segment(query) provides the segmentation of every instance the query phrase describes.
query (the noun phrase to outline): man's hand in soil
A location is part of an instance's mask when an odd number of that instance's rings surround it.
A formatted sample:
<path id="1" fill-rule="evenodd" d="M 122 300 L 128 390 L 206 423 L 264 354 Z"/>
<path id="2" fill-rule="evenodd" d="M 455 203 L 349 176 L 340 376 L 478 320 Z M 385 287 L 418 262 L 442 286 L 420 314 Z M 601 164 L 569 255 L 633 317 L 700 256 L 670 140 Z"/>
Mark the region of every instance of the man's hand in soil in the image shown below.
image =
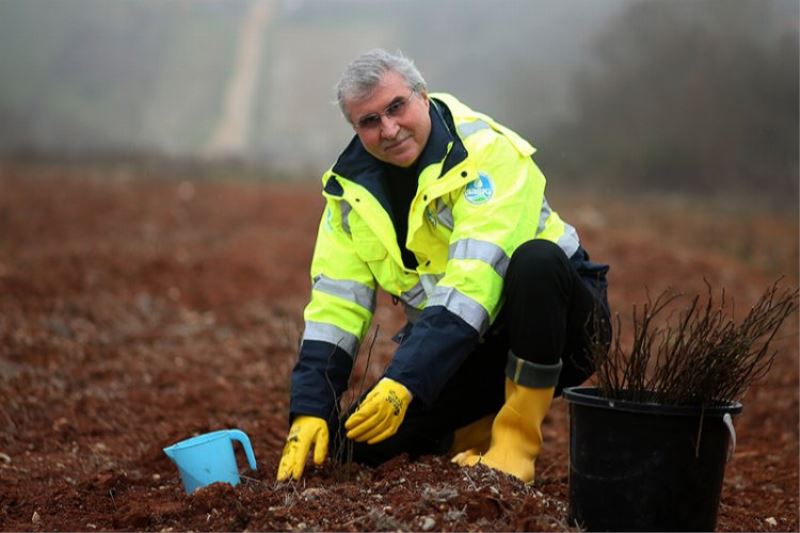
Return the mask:
<path id="1" fill-rule="evenodd" d="M 314 444 L 314 463 L 318 465 L 322 464 L 327 456 L 329 437 L 327 423 L 321 418 L 310 416 L 298 416 L 294 421 L 290 429 L 278 468 L 277 481 L 283 481 L 291 477 L 298 481 L 302 475 L 310 448 Z"/>
<path id="2" fill-rule="evenodd" d="M 347 431 L 347 437 L 358 442 L 366 441 L 370 444 L 374 444 L 390 437 L 396 433 L 404 418 L 409 404 L 412 399 L 412 395 L 405 386 L 398 382 L 388 378 L 384 378 L 379 381 L 357 409 L 344 424 Z"/>

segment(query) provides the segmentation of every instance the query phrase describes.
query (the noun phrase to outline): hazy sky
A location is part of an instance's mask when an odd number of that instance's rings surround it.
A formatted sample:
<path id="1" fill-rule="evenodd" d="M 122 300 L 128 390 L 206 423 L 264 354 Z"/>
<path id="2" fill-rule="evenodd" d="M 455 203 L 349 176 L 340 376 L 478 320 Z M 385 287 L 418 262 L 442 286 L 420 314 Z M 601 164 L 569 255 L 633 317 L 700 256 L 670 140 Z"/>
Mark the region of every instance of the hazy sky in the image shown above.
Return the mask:
<path id="1" fill-rule="evenodd" d="M 574 76 L 596 60 L 596 38 L 633 5 L 651 2 L 683 3 L 712 18 L 715 3 L 706 0 L 99 0 L 0 0 L 0 151 L 31 147 L 77 151 L 112 148 L 118 150 L 157 150 L 173 154 L 231 154 L 290 168 L 300 164 L 317 169 L 331 162 L 353 134 L 333 103 L 333 86 L 345 65 L 356 55 L 373 47 L 400 49 L 415 60 L 432 90 L 451 92 L 467 103 L 528 136 L 534 145 L 572 111 Z M 726 3 L 748 9 L 757 25 L 762 14 L 778 12 L 780 23 L 798 28 L 796 0 L 730 0 Z"/>
<path id="2" fill-rule="evenodd" d="M 479 1 L 475 0 L 120 0 L 0 0 L 0 123 L 0 149 L 31 145 L 79 150 L 92 147 L 154 148 L 171 153 L 234 153 L 290 165 L 302 160 L 323 161 L 332 158 L 352 133 L 331 103 L 334 85 L 342 69 L 356 54 L 375 47 L 399 49 L 414 58 L 433 90 L 455 92 L 462 100 L 508 123 L 547 128 L 552 118 L 568 109 L 570 76 L 577 65 L 586 60 L 593 34 L 627 2 L 620 0 Z"/>

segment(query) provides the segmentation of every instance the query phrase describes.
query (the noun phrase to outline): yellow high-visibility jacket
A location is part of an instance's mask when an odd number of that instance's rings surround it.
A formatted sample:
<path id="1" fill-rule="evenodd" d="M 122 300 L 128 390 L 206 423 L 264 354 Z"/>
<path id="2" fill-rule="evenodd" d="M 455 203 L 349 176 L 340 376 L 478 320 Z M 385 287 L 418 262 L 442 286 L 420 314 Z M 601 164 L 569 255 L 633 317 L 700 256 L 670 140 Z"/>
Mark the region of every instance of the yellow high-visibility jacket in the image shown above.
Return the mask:
<path id="1" fill-rule="evenodd" d="M 327 202 L 320 224 L 311 268 L 312 294 L 304 313 L 305 327 L 299 358 L 292 377 L 291 413 L 330 417 L 336 399 L 345 389 L 353 361 L 372 321 L 378 287 L 401 301 L 412 324 L 385 375 L 402 383 L 421 401 L 429 405 L 495 319 L 500 309 L 504 276 L 511 255 L 520 244 L 535 238 L 553 241 L 570 257 L 579 249 L 578 233 L 552 210 L 545 199 L 545 178 L 532 159 L 535 149 L 519 135 L 447 94 L 431 94 L 431 135 L 419 159 L 417 191 L 409 210 L 406 246 L 418 260 L 416 269 L 407 269 L 402 260 L 388 199 L 381 183 L 385 165 L 367 153 L 356 136 L 323 177 L 323 194 Z"/>

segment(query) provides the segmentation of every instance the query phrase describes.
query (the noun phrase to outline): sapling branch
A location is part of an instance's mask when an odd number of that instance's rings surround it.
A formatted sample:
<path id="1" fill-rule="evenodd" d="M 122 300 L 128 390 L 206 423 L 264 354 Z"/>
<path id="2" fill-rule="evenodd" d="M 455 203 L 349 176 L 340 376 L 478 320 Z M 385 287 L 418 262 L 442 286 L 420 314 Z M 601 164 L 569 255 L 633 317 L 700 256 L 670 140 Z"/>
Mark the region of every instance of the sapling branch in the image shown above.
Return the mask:
<path id="1" fill-rule="evenodd" d="M 343 413 L 350 413 L 357 399 L 362 395 L 372 357 L 372 351 L 378 336 L 381 324 L 376 324 L 367 353 L 364 371 L 359 384 L 347 400 L 343 409 L 327 370 L 325 377 L 334 400 L 335 418 L 337 422 L 337 430 L 333 436 L 333 465 L 344 465 L 344 475 L 340 475 L 342 469 L 336 468 L 336 474 L 339 479 L 349 480 L 349 469 L 346 467 L 352 463 L 353 451 L 353 443 L 342 434 L 339 430 L 344 422 L 342 418 Z M 331 360 L 339 343 L 328 356 L 328 368 L 331 368 Z"/>
<path id="2" fill-rule="evenodd" d="M 608 350 L 597 334 L 590 339 L 591 353 L 596 367 L 598 387 L 603 395 L 609 398 L 656 402 L 673 405 L 712 405 L 716 403 L 738 401 L 752 384 L 767 374 L 777 354 L 770 346 L 784 322 L 798 307 L 798 290 L 779 289 L 779 280 L 768 288 L 739 324 L 734 321 L 733 312 L 727 313 L 726 293 L 722 290 L 719 302 L 715 301 L 711 285 L 706 280 L 707 296 L 704 303 L 699 295 L 690 298 L 687 307 L 677 314 L 677 320 L 659 320 L 666 309 L 683 297 L 668 288 L 654 299 L 648 294 L 646 303 L 641 308 L 633 307 L 632 318 L 633 337 L 630 349 L 624 349 L 621 339 L 622 320 L 616 316 L 616 336 Z"/>

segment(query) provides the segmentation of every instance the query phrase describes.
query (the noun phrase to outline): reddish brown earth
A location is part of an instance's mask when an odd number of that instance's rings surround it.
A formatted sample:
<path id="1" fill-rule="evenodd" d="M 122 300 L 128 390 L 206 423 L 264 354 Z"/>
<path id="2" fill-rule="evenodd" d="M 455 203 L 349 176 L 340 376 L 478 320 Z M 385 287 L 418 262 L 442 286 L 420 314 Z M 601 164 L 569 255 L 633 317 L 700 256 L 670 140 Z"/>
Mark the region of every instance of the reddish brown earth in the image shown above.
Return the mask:
<path id="1" fill-rule="evenodd" d="M 411 463 L 403 456 L 379 468 L 310 466 L 302 482 L 275 484 L 274 476 L 287 425 L 288 378 L 302 327 L 301 311 L 310 292 L 307 270 L 321 204 L 316 184 L 186 181 L 182 175 L 136 176 L 131 171 L 0 165 L 0 529 L 34 531 L 93 530 L 565 530 L 568 493 L 568 419 L 566 402 L 557 399 L 543 428 L 546 440 L 533 487 L 480 468 L 463 471 L 444 458 L 430 457 Z M 630 201 L 561 195 L 550 200 L 577 227 L 595 258 L 612 263 L 610 298 L 615 311 L 629 318 L 631 305 L 670 285 L 685 291 L 704 291 L 703 277 L 735 298 L 739 309 L 744 309 L 781 273 L 789 286 L 797 286 L 798 241 L 796 216 L 761 215 L 684 200 L 640 199 Z M 798 531 L 798 352 L 796 315 L 774 345 L 781 350 L 771 373 L 744 397 L 744 411 L 736 420 L 738 446 L 726 472 L 717 529 L 736 531 Z M 220 483 L 185 496 L 175 468 L 160 449 L 195 434 L 235 426 L 250 434 L 259 466 L 235 488 Z M 384 297 L 374 323 L 380 326 L 366 382 L 376 379 L 391 352 L 390 336 L 401 323 L 395 308 Z M 364 375 L 365 347 L 355 377 Z"/>

